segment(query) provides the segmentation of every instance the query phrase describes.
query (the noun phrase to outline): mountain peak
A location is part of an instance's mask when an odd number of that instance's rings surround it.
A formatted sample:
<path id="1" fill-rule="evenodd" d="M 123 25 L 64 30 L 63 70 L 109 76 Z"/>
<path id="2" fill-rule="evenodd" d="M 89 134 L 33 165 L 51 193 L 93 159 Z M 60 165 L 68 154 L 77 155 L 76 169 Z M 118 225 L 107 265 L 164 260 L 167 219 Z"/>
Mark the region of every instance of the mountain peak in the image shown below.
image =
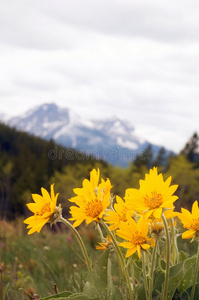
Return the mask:
<path id="1" fill-rule="evenodd" d="M 22 130 L 48 140 L 52 139 L 66 147 L 72 147 L 96 157 L 110 162 L 115 165 L 118 164 L 123 165 L 127 164 L 129 160 L 133 160 L 138 152 L 146 148 L 149 143 L 136 135 L 134 127 L 130 123 L 115 116 L 105 120 L 84 120 L 70 109 L 60 107 L 53 103 L 45 103 L 28 111 L 21 116 L 10 119 L 8 124 Z"/>
<path id="2" fill-rule="evenodd" d="M 61 109 L 60 107 L 53 103 L 44 103 L 44 104 L 37 106 L 34 108 L 26 112 L 22 117 L 23 119 L 31 117 L 32 118 L 36 116 L 37 117 L 41 118 L 42 122 L 45 118 L 45 120 L 48 120 L 48 122 L 53 122 L 57 120 L 57 118 L 64 120 L 66 120 L 68 119 L 69 111 L 67 108 Z"/>

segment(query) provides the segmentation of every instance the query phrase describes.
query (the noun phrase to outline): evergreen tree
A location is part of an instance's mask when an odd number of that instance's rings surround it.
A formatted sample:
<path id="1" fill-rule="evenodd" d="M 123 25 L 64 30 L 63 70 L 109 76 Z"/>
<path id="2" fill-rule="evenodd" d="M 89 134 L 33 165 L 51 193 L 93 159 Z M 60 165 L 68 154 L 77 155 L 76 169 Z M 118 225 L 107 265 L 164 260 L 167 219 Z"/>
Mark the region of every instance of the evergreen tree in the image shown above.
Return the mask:
<path id="1" fill-rule="evenodd" d="M 186 208 L 190 210 L 194 201 L 199 198 L 199 169 L 195 167 L 195 163 L 190 162 L 185 155 L 181 154 L 179 155 L 171 158 L 169 164 L 169 166 L 167 172 L 163 174 L 166 180 L 170 175 L 172 178 L 172 184 L 177 184 L 178 188 L 175 194 L 177 194 L 179 198 L 175 203 L 175 207 L 179 212 L 181 208 L 182 207 Z"/>
<path id="2" fill-rule="evenodd" d="M 166 168 L 168 164 L 168 157 L 166 151 L 164 147 L 161 147 L 153 164 L 154 166 L 158 167 L 162 167 L 162 171 L 164 171 Z"/>
<path id="3" fill-rule="evenodd" d="M 142 155 L 138 154 L 136 157 L 134 161 L 134 165 L 139 168 L 142 166 L 146 166 L 148 169 L 152 167 L 153 163 L 153 153 L 151 145 L 148 145 L 145 150 L 140 154 Z"/>
<path id="4" fill-rule="evenodd" d="M 188 142 L 187 142 L 185 146 L 182 150 L 181 153 L 185 155 L 188 159 L 191 162 L 195 162 L 196 160 L 199 164 L 199 154 L 198 156 L 199 150 L 199 138 L 196 132 L 195 132 Z"/>

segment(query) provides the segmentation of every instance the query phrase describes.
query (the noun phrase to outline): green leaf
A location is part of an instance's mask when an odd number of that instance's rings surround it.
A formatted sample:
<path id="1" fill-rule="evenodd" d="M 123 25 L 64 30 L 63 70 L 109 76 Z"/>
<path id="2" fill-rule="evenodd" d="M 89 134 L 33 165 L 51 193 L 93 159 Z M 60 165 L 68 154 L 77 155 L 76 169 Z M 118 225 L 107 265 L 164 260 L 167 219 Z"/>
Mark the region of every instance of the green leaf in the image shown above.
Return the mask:
<path id="1" fill-rule="evenodd" d="M 184 290 L 180 298 L 182 300 L 190 300 L 191 290 L 192 292 L 192 287 L 189 287 L 185 292 Z M 198 300 L 199 298 L 199 282 L 197 285 L 196 283 L 194 298 L 194 300 Z"/>
<path id="2" fill-rule="evenodd" d="M 111 279 L 111 261 L 109 258 L 109 254 L 110 250 L 109 249 L 104 252 L 96 262 L 94 267 L 93 269 L 88 276 L 88 277 L 87 281 L 83 290 L 83 294 L 81 295 L 84 295 L 88 297 L 88 299 L 93 299 L 93 298 L 104 300 L 123 300 L 123 297 L 118 288 L 115 287 Z"/>
<path id="3" fill-rule="evenodd" d="M 162 286 L 164 282 L 165 275 L 162 271 L 158 270 L 160 271 L 155 271 L 154 278 L 154 285 L 153 289 L 157 294 L 157 292 L 161 292 L 162 290 Z"/>
<path id="4" fill-rule="evenodd" d="M 185 252 L 181 251 L 179 253 L 179 260 L 180 262 L 186 260 L 187 258 L 187 256 Z"/>
<path id="5" fill-rule="evenodd" d="M 137 295 L 138 295 L 137 299 L 146 300 L 146 295 L 144 286 L 142 283 L 142 286 L 141 284 L 137 290 Z"/>
<path id="6" fill-rule="evenodd" d="M 180 294 L 185 290 L 187 290 L 191 285 L 192 287 L 193 281 L 193 272 L 192 265 L 189 270 L 185 273 L 181 281 L 178 289 Z"/>
<path id="7" fill-rule="evenodd" d="M 40 298 L 39 300 L 49 300 L 58 299 L 62 299 L 64 297 L 68 297 L 73 294 L 72 292 L 68 291 L 63 291 L 65 292 L 60 292 L 60 293 L 49 296 L 44 298 Z"/>
<path id="8" fill-rule="evenodd" d="M 168 288 L 167 300 L 172 300 L 176 290 L 177 290 L 178 287 L 182 277 L 183 271 L 183 262 L 180 263 L 170 268 L 170 274 Z"/>
<path id="9" fill-rule="evenodd" d="M 130 262 L 133 264 L 134 271 L 134 275 L 137 282 L 140 283 L 141 283 L 142 279 L 142 272 L 143 272 L 141 267 L 139 267 L 134 261 Z"/>
<path id="10" fill-rule="evenodd" d="M 7 299 L 6 298 L 7 292 L 9 286 L 9 282 L 3 289 L 3 300 Z"/>
<path id="11" fill-rule="evenodd" d="M 172 300 L 174 296 L 174 294 L 178 293 L 180 294 L 182 290 L 185 290 L 184 286 L 186 286 L 188 287 L 190 283 L 190 281 L 192 285 L 193 277 L 192 275 L 191 281 L 189 277 L 190 275 L 190 271 L 189 273 L 190 267 L 191 269 L 194 263 L 195 263 L 196 257 L 192 257 L 190 258 L 185 260 L 176 265 L 171 267 L 170 270 L 169 282 L 168 289 L 168 293 L 167 300 Z"/>
<path id="12" fill-rule="evenodd" d="M 114 294 L 110 295 L 105 298 L 107 300 L 124 300 L 124 299 L 118 288 L 115 288 Z"/>
<path id="13" fill-rule="evenodd" d="M 88 297 L 83 293 L 75 293 L 67 292 L 64 292 L 54 295 L 39 299 L 40 300 L 64 300 L 68 299 L 83 300 L 99 300 L 99 298 L 92 298 Z"/>
<path id="14" fill-rule="evenodd" d="M 88 276 L 88 279 L 86 283 L 83 291 L 85 295 L 91 298 L 94 297 L 99 297 L 99 299 L 106 296 L 107 292 L 107 266 L 109 254 L 109 249 L 102 254 L 95 264 L 94 268 L 93 269 Z"/>
<path id="15" fill-rule="evenodd" d="M 111 278 L 112 278 L 111 266 L 111 262 L 110 258 L 108 258 L 107 271 L 107 294 L 105 299 L 108 300 L 123 300 L 123 298 L 122 294 L 121 294 L 119 289 L 114 286 Z"/>
<path id="16" fill-rule="evenodd" d="M 170 267 L 170 271 L 168 289 L 168 295 L 167 300 L 175 299 L 176 296 L 182 294 L 183 290 L 187 289 L 193 282 L 193 271 L 192 269 L 195 262 L 196 258 L 195 256 L 187 259 L 183 254 L 184 253 L 181 253 L 181 257 L 182 261 L 174 266 Z M 153 295 L 154 297 L 158 295 L 160 293 L 162 293 L 162 290 L 164 282 L 165 274 L 161 271 L 156 271 L 155 274 L 154 278 L 155 278 L 154 284 Z M 191 269 L 192 271 L 189 270 Z M 176 298 L 179 299 L 181 298 Z"/>
<path id="17" fill-rule="evenodd" d="M 83 293 L 76 293 L 72 295 L 68 298 L 67 299 L 83 300 L 99 300 L 99 298 L 98 297 L 92 298 L 91 298 L 87 296 Z M 65 300 L 65 298 L 63 299 L 59 299 L 61 300 Z"/>
<path id="18" fill-rule="evenodd" d="M 193 269 L 195 265 L 196 260 L 196 256 L 194 256 L 185 260 L 184 261 L 183 268 L 183 272 L 181 281 L 178 288 L 180 294 L 182 294 L 183 291 L 188 289 L 188 288 L 192 286 L 193 282 L 193 275 L 194 269 Z"/>

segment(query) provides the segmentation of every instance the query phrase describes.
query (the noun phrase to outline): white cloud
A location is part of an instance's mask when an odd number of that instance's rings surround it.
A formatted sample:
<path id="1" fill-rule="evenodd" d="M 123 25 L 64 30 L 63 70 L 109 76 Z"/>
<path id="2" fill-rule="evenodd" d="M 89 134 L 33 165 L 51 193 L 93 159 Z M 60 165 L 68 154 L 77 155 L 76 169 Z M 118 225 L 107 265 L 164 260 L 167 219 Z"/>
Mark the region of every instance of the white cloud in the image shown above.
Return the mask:
<path id="1" fill-rule="evenodd" d="M 178 151 L 194 131 L 198 129 L 199 69 L 198 65 L 199 55 L 199 44 L 198 40 L 199 28 L 198 12 L 199 4 L 196 0 L 190 2 L 182 0 L 162 2 L 155 0 L 150 1 L 143 0 L 139 1 L 103 0 L 99 1 L 87 0 L 51 0 L 45 1 L 7 0 L 0 3 L 0 24 L 1 28 L 0 39 L 0 53 L 1 75 L 0 98 L 2 111 L 14 115 L 21 113 L 35 105 L 47 102 L 55 102 L 62 106 L 70 107 L 87 118 L 101 118 L 117 115 L 131 122 L 143 137 L 157 144 L 161 144 L 171 149 Z"/>

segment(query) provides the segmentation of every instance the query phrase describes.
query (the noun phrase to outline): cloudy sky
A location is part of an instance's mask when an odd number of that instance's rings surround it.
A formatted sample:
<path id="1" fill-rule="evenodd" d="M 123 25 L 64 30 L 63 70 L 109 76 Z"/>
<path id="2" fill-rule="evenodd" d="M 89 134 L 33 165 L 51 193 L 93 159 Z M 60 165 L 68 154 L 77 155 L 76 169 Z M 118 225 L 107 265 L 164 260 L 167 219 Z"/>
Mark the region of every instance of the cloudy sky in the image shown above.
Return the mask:
<path id="1" fill-rule="evenodd" d="M 102 119 L 114 116 L 130 121 L 136 127 L 136 133 L 153 143 L 160 144 L 175 151 L 180 151 L 193 132 L 198 130 L 199 104 L 199 2 L 195 0 L 190 1 L 178 0 L 161 1 L 157 0 L 99 0 L 3 0 L 0 4 L 0 113 L 8 114 L 12 116 L 22 114 L 28 109 L 43 103 L 54 102 L 63 107 L 69 107 L 85 118 L 95 118 Z"/>

